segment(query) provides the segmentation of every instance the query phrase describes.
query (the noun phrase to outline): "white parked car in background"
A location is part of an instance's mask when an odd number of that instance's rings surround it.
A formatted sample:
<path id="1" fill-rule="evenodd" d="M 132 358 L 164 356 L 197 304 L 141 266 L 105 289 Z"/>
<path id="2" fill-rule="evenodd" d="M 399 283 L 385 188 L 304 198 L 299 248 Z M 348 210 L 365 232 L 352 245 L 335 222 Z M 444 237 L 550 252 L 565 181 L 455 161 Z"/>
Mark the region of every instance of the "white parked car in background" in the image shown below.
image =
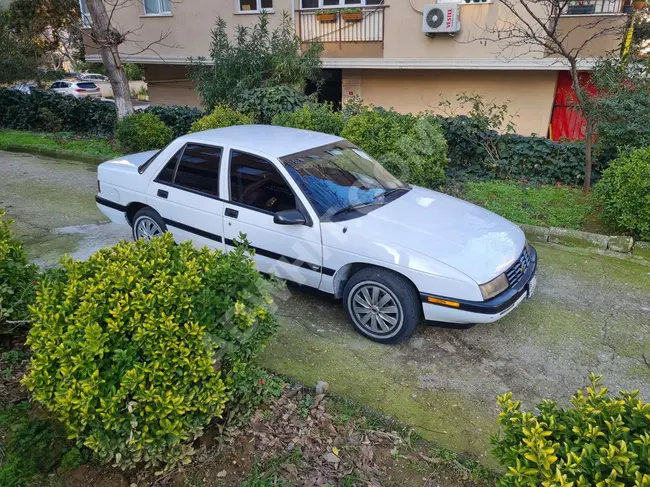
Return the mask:
<path id="1" fill-rule="evenodd" d="M 109 82 L 109 78 L 106 76 L 101 74 L 91 73 L 83 73 L 78 75 L 78 78 L 83 81 Z"/>
<path id="2" fill-rule="evenodd" d="M 288 128 L 257 125 L 231 127 L 195 133 L 178 138 L 162 150 L 135 154 L 103 163 L 98 167 L 99 192 L 96 198 L 99 209 L 115 223 L 131 225 L 135 239 L 153 237 L 169 230 L 177 242 L 191 239 L 197 247 L 205 245 L 226 251 L 232 248 L 238 235 L 244 233 L 255 250 L 255 261 L 260 271 L 315 288 L 341 298 L 352 325 L 360 334 L 381 343 L 395 343 L 411 335 L 423 316 L 427 321 L 450 323 L 460 327 L 499 320 L 532 295 L 535 288 L 537 257 L 518 226 L 482 208 L 444 194 L 405 184 L 386 171 L 377 161 L 351 143 L 336 136 Z"/>
<path id="3" fill-rule="evenodd" d="M 89 81 L 71 80 L 65 79 L 67 80 L 60 80 L 55 82 L 50 86 L 50 90 L 63 95 L 69 95 L 78 98 L 92 97 L 93 98 L 101 98 L 101 92 L 94 82 Z"/>

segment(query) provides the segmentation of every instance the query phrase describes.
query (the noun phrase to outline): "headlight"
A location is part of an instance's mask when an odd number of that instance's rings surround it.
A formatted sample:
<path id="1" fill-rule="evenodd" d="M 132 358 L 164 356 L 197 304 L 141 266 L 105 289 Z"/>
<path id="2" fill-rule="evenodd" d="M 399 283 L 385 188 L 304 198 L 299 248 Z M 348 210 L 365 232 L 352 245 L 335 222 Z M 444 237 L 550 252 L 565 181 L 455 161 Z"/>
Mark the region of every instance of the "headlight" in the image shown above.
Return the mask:
<path id="1" fill-rule="evenodd" d="M 487 300 L 499 294 L 507 289 L 509 285 L 507 278 L 505 274 L 501 274 L 496 278 L 489 282 L 479 286 L 484 300 Z"/>

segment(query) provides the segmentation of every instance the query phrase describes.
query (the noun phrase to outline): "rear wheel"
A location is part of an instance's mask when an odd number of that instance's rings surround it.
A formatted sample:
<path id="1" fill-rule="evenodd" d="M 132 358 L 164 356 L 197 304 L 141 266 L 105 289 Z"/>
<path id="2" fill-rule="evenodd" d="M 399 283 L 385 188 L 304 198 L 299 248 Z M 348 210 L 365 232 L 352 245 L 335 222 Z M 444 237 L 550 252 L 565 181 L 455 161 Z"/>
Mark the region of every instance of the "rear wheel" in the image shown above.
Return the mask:
<path id="1" fill-rule="evenodd" d="M 392 271 L 380 268 L 369 267 L 361 270 L 352 276 L 346 285 L 343 293 L 344 307 L 355 330 L 364 336 L 376 342 L 390 344 L 399 342 L 409 337 L 416 329 L 420 320 L 422 307 L 418 295 L 411 282 L 404 277 Z"/>
<path id="2" fill-rule="evenodd" d="M 160 236 L 167 231 L 165 224 L 159 214 L 154 210 L 148 207 L 144 207 L 135 214 L 132 227 L 134 240 L 142 239 L 149 240 L 155 237 Z"/>

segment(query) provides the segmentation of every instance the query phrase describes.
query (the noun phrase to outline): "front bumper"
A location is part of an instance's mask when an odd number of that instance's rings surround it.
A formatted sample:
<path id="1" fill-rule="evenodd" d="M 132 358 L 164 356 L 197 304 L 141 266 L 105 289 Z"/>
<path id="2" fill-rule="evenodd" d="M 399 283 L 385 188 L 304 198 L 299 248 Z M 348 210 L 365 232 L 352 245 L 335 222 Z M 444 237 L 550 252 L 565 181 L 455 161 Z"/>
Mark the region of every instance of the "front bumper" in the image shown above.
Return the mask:
<path id="1" fill-rule="evenodd" d="M 464 324 L 469 323 L 491 323 L 506 315 L 528 297 L 531 282 L 535 278 L 537 269 L 537 254 L 535 249 L 530 245 L 530 264 L 520 281 L 514 286 L 509 288 L 499 295 L 486 301 L 470 301 L 421 293 L 424 314 L 427 321 L 435 321 Z M 429 302 L 428 297 L 450 302 L 450 305 L 440 304 L 433 304 Z"/>

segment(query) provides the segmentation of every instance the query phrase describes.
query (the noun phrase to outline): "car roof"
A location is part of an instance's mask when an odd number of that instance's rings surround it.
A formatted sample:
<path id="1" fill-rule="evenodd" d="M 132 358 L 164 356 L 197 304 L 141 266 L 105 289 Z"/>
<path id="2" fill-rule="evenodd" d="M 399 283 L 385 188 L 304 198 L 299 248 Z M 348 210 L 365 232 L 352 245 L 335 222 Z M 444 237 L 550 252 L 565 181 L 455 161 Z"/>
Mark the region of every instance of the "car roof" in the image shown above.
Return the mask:
<path id="1" fill-rule="evenodd" d="M 193 133 L 180 138 L 197 142 L 201 142 L 213 144 L 231 145 L 257 152 L 264 153 L 277 158 L 344 140 L 339 137 L 323 133 L 299 129 L 266 125 L 238 125 Z"/>

